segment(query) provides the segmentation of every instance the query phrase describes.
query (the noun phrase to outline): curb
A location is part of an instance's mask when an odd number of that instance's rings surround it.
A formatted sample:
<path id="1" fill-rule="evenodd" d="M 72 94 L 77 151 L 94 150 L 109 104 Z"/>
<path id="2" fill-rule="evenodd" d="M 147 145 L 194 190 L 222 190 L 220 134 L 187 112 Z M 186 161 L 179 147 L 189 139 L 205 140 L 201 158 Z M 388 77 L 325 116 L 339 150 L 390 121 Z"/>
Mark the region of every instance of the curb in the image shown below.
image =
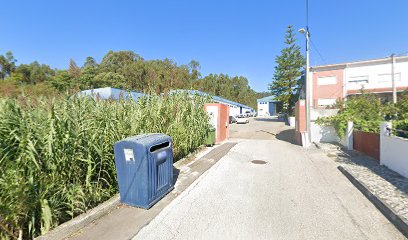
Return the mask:
<path id="1" fill-rule="evenodd" d="M 58 226 L 49 232 L 34 239 L 39 240 L 60 239 L 64 239 L 68 237 L 75 232 L 85 227 L 92 222 L 107 214 L 119 205 L 119 194 L 116 195 L 101 204 L 78 216 Z"/>
<path id="2" fill-rule="evenodd" d="M 407 239 L 408 237 L 408 222 L 404 219 L 399 216 L 392 208 L 388 206 L 388 204 L 384 202 L 372 193 L 368 189 L 365 185 L 365 184 L 359 181 L 349 172 L 343 167 L 341 166 L 336 167 L 342 172 L 359 191 L 372 202 L 372 204 L 391 222 Z"/>
<path id="3" fill-rule="evenodd" d="M 38 236 L 35 240 L 46 240 L 65 239 L 70 237 L 96 220 L 108 214 L 120 204 L 120 198 L 118 193 L 111 198 L 95 207 L 82 214 L 77 216 L 70 220 L 56 227 L 47 233 L 43 235 Z M 191 158 L 195 157 L 201 153 L 205 152 L 208 150 L 212 150 L 222 145 L 217 145 L 209 149 L 202 145 L 197 150 L 189 154 L 183 158 L 175 162 L 173 166 L 178 168 L 184 165 L 188 165 Z"/>

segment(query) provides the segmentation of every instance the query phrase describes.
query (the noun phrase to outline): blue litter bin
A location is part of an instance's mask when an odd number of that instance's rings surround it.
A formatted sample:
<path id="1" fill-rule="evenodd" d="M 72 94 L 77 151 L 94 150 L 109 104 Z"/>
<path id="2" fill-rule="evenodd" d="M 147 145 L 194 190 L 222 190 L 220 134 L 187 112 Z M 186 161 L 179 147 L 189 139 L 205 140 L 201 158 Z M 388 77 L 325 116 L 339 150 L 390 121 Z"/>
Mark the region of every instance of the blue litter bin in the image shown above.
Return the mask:
<path id="1" fill-rule="evenodd" d="M 148 209 L 152 206 L 174 188 L 173 183 L 173 159 L 172 140 L 169 136 L 162 134 L 146 134 L 128 138 L 114 144 L 114 151 L 117 175 L 121 202 L 129 205 Z"/>

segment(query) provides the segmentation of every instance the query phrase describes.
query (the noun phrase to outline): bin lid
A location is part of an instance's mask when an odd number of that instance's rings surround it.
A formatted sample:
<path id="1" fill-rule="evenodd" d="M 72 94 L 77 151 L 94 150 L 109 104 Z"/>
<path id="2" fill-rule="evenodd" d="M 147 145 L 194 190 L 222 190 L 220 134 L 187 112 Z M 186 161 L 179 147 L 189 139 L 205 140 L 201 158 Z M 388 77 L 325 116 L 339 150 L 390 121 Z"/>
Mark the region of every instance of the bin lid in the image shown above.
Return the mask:
<path id="1" fill-rule="evenodd" d="M 166 141 L 171 141 L 171 137 L 167 135 L 160 133 L 153 133 L 149 134 L 143 134 L 126 138 L 118 142 L 133 142 L 141 145 L 148 146 L 149 146 Z"/>

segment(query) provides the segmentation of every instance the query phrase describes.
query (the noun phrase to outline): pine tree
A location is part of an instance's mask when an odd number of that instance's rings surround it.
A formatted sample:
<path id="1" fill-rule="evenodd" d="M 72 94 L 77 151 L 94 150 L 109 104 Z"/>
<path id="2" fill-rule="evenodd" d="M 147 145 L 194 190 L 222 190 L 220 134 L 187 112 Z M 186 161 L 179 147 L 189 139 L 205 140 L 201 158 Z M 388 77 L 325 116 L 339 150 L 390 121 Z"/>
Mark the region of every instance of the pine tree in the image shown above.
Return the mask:
<path id="1" fill-rule="evenodd" d="M 281 50 L 281 55 L 276 57 L 276 62 L 275 71 L 272 82 L 269 86 L 269 89 L 276 100 L 280 101 L 283 107 L 283 111 L 289 114 L 293 114 L 293 107 L 296 101 L 297 95 L 298 81 L 302 74 L 303 69 L 305 64 L 305 58 L 301 55 L 300 51 L 300 47 L 296 43 L 296 39 L 294 33 L 293 26 L 289 25 L 286 31 L 285 37 L 285 41 L 286 47 Z"/>

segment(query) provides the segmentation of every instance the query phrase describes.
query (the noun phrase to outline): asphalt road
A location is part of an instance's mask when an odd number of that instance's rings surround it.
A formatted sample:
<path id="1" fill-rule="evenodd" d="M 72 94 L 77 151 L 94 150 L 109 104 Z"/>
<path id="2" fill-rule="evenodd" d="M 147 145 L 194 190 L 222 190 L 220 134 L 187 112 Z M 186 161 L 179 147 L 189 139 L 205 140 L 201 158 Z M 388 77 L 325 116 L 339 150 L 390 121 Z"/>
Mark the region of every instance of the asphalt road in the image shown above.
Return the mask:
<path id="1" fill-rule="evenodd" d="M 336 164 L 319 150 L 307 150 L 291 143 L 292 129 L 279 122 L 269 119 L 258 121 L 252 119 L 249 125 L 231 125 L 231 140 L 239 142 L 224 157 L 173 201 L 152 221 L 139 232 L 135 239 L 405 239 L 387 219 L 336 169 Z M 252 160 L 262 160 L 267 164 L 253 164 Z"/>

